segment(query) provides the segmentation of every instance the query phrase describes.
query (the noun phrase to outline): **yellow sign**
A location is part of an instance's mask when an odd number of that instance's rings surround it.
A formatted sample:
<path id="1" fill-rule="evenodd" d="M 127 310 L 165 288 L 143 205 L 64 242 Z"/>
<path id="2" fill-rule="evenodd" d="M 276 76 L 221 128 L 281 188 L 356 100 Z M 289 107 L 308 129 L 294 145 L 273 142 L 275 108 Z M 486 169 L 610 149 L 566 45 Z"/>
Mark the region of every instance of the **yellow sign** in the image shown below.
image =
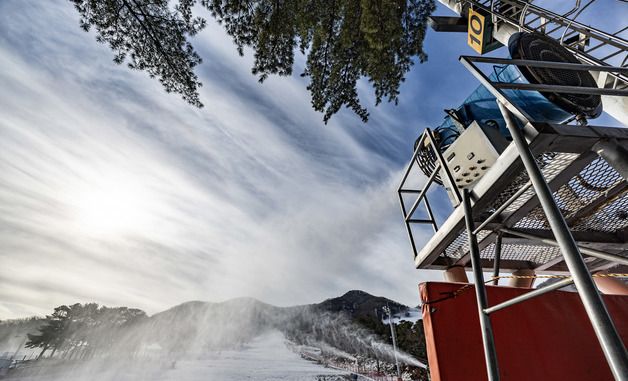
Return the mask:
<path id="1" fill-rule="evenodd" d="M 486 41 L 485 40 L 485 16 L 477 12 L 472 9 L 469 9 L 468 22 L 468 45 L 480 54 L 484 53 Z"/>

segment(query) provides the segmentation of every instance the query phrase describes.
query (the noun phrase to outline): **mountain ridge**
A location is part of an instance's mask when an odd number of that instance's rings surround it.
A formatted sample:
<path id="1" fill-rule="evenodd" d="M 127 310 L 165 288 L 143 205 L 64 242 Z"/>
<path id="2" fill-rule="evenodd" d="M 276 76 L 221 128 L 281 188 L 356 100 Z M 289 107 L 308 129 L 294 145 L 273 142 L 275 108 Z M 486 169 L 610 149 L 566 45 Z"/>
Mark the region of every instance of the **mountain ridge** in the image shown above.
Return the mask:
<path id="1" fill-rule="evenodd" d="M 386 361 L 390 366 L 394 361 L 391 346 L 390 328 L 384 319 L 382 307 L 387 306 L 398 316 L 411 308 L 391 299 L 373 295 L 361 290 L 351 290 L 340 296 L 326 299 L 319 303 L 282 307 L 275 306 L 250 297 L 240 297 L 216 303 L 196 300 L 184 302 L 149 316 L 135 313 L 133 320 L 125 320 L 118 324 L 116 319 L 127 316 L 128 307 L 104 308 L 110 315 L 99 315 L 99 307 L 76 304 L 64 307 L 64 311 L 84 312 L 84 314 L 69 315 L 66 320 L 57 316 L 57 322 L 64 321 L 64 331 L 56 356 L 66 356 L 68 352 L 80 354 L 81 358 L 89 358 L 107 353 L 124 353 L 132 357 L 151 348 L 175 360 L 206 353 L 241 349 L 261 335 L 273 331 L 280 331 L 293 346 L 315 347 L 326 353 L 345 353 L 350 357 L 359 356 L 370 361 Z M 47 319 L 13 321 L 0 321 L 0 351 L 14 350 L 26 334 L 37 334 L 40 329 L 51 322 Z M 399 348 L 417 358 L 425 358 L 422 325 L 415 323 L 417 310 L 413 311 L 415 318 L 408 321 L 395 321 Z"/>
<path id="2" fill-rule="evenodd" d="M 361 290 L 353 289 L 340 296 L 329 298 L 317 303 L 303 304 L 288 306 L 276 306 L 252 297 L 238 297 L 218 302 L 214 302 L 197 300 L 187 301 L 151 315 L 148 319 L 162 319 L 168 315 L 173 315 L 208 313 L 212 310 L 218 311 L 231 308 L 245 310 L 249 307 L 256 307 L 260 312 L 273 313 L 295 313 L 302 310 L 312 310 L 320 312 L 339 313 L 347 314 L 351 319 L 362 319 L 371 316 L 381 320 L 383 316 L 382 307 L 388 306 L 393 314 L 399 314 L 412 308 L 384 296 L 376 296 Z M 247 313 L 252 311 L 240 311 Z"/>

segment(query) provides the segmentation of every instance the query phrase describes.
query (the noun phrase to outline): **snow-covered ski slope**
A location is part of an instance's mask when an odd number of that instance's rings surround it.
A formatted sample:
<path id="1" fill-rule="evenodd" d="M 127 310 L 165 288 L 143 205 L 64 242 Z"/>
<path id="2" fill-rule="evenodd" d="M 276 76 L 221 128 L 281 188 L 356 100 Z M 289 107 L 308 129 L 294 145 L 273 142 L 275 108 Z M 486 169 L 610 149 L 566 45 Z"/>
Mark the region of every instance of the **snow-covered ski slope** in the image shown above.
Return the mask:
<path id="1" fill-rule="evenodd" d="M 156 360 L 127 360 L 121 359 L 102 361 L 93 360 L 87 363 L 74 365 L 49 363 L 40 367 L 26 371 L 17 372 L 7 380 L 38 381 L 82 381 L 86 380 L 101 381 L 134 381 L 138 380 L 173 381 L 299 381 L 312 381 L 323 380 L 327 381 L 346 380 L 342 371 L 327 368 L 302 358 L 287 347 L 284 336 L 279 332 L 271 331 L 260 336 L 245 345 L 242 349 L 208 353 L 175 361 L 170 359 Z"/>

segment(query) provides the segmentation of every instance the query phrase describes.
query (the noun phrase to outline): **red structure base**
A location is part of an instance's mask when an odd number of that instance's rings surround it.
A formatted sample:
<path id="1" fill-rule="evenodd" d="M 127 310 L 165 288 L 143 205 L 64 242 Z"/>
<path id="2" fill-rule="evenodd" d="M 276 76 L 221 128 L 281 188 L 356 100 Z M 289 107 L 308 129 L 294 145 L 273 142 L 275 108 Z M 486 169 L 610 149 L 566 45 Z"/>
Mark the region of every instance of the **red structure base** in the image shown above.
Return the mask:
<path id="1" fill-rule="evenodd" d="M 491 315 L 501 379 L 509 381 L 552 380 L 591 381 L 612 381 L 613 378 L 579 297 L 575 292 L 554 291 L 496 312 Z M 478 313 L 474 289 L 470 288 L 454 297 L 446 298 L 466 284 L 460 283 L 428 282 L 420 285 L 421 300 L 424 304 L 423 317 L 431 377 L 432 381 L 482 381 L 487 379 Z M 604 295 L 603 299 L 624 342 L 628 343 L 628 296 Z M 487 286 L 488 299 L 491 306 L 528 292 L 531 289 Z"/>

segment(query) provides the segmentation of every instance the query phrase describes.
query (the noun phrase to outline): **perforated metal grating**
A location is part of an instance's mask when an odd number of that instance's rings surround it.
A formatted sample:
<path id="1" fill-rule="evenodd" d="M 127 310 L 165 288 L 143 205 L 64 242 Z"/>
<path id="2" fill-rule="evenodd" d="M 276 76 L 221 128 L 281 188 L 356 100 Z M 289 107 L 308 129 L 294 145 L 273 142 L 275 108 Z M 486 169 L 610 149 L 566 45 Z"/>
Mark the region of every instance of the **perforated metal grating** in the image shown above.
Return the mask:
<path id="1" fill-rule="evenodd" d="M 549 229 L 549 225 L 545 216 L 544 212 L 540 206 L 538 206 L 531 211 L 526 217 L 524 217 L 514 225 L 515 228 L 528 229 Z"/>
<path id="2" fill-rule="evenodd" d="M 623 194 L 612 202 L 607 204 L 600 209 L 593 215 L 584 219 L 578 224 L 572 227 L 573 230 L 580 231 L 588 231 L 592 230 L 596 231 L 613 232 L 613 233 L 628 227 L 628 194 L 625 190 Z"/>
<path id="3" fill-rule="evenodd" d="M 544 264 L 560 255 L 560 250 L 556 247 L 550 247 L 542 245 L 514 244 L 502 244 L 502 249 L 500 259 L 505 260 L 527 261 L 536 264 Z M 493 259 L 495 255 L 495 244 L 491 242 L 481 253 L 481 258 L 486 259 Z"/>
<path id="4" fill-rule="evenodd" d="M 554 196 L 566 219 L 570 222 L 573 230 L 584 231 L 594 231 L 614 233 L 620 230 L 628 228 L 628 183 L 604 160 L 598 157 L 556 191 Z M 531 262 L 537 264 L 543 264 L 560 255 L 559 249 L 553 246 L 520 244 L 503 244 L 501 259 Z M 537 161 L 547 181 L 551 182 L 554 178 L 568 168 L 580 155 L 573 153 L 557 153 L 549 152 L 538 156 Z M 474 211 L 480 218 L 488 215 L 498 208 L 528 182 L 527 172 L 523 171 L 515 177 L 510 185 L 504 189 L 484 211 Z M 551 230 L 541 207 L 537 206 L 512 226 L 517 229 L 528 229 Z M 468 240 L 466 230 L 462 228 L 442 255 L 457 260 L 468 252 Z M 534 195 L 534 191 L 531 187 L 502 212 L 502 218 L 510 215 L 526 204 Z M 494 259 L 494 243 L 491 243 L 481 251 L 481 258 Z M 484 229 L 478 235 L 479 243 L 492 232 Z M 612 191 L 611 198 L 608 191 Z"/>
<path id="5" fill-rule="evenodd" d="M 550 181 L 572 163 L 580 155 L 571 153 L 560 153 L 548 152 L 538 156 L 536 160 L 546 179 Z M 496 197 L 494 202 L 481 215 L 487 215 L 498 208 L 519 190 L 523 186 L 528 182 L 528 174 L 523 170 L 513 181 L 509 186 Z M 444 256 L 451 258 L 458 259 L 468 252 L 468 240 L 466 230 L 462 229 L 458 234 L 456 239 L 445 249 Z M 504 210 L 503 214 L 509 214 L 517 210 L 532 198 L 535 192 L 530 188 L 519 197 L 509 206 Z M 535 224 L 535 228 L 544 228 L 545 224 L 545 218 L 541 209 L 540 213 L 535 214 L 531 213 L 523 220 L 531 219 L 530 223 Z M 487 230 L 483 230 L 478 235 L 478 243 L 492 232 Z M 510 249 L 513 254 L 519 247 Z M 527 258 L 533 254 L 523 255 Z M 486 247 L 483 252 L 489 253 Z M 488 247 L 493 247 L 492 244 Z"/>
<path id="6" fill-rule="evenodd" d="M 583 170 L 579 175 L 572 179 L 557 192 L 558 205 L 563 209 L 567 219 L 571 221 L 572 229 L 580 231 L 588 230 L 614 232 L 628 227 L 628 184 L 604 159 L 598 158 Z M 581 210 L 592 203 L 598 203 L 597 207 L 589 212 L 581 212 Z M 607 194 L 614 189 L 616 194 Z"/>
<path id="7" fill-rule="evenodd" d="M 573 230 L 580 231 L 595 231 L 613 233 L 628 227 L 628 184 L 608 163 L 601 158 L 597 158 L 569 181 L 561 187 L 554 194 L 557 203 Z M 550 229 L 542 209 L 539 205 L 515 225 L 515 228 L 538 229 Z M 607 193 L 612 190 L 616 191 L 611 196 Z"/>
<path id="8" fill-rule="evenodd" d="M 445 256 L 451 258 L 458 259 L 460 258 L 469 251 L 469 246 L 468 235 L 465 229 L 461 229 L 457 237 L 445 250 Z M 477 238 L 478 242 L 482 240 L 488 236 L 492 232 L 488 230 L 482 230 L 477 234 Z"/>
<path id="9" fill-rule="evenodd" d="M 579 154 L 569 153 L 557 153 L 549 152 L 539 155 L 536 159 L 537 163 L 541 169 L 548 182 L 553 179 L 575 160 L 578 158 Z M 493 211 L 497 209 L 529 181 L 527 173 L 523 170 L 513 181 L 509 186 L 496 197 L 494 202 L 486 210 Z M 509 214 L 517 210 L 533 197 L 534 191 L 531 187 L 519 197 L 510 205 L 502 213 Z"/>

